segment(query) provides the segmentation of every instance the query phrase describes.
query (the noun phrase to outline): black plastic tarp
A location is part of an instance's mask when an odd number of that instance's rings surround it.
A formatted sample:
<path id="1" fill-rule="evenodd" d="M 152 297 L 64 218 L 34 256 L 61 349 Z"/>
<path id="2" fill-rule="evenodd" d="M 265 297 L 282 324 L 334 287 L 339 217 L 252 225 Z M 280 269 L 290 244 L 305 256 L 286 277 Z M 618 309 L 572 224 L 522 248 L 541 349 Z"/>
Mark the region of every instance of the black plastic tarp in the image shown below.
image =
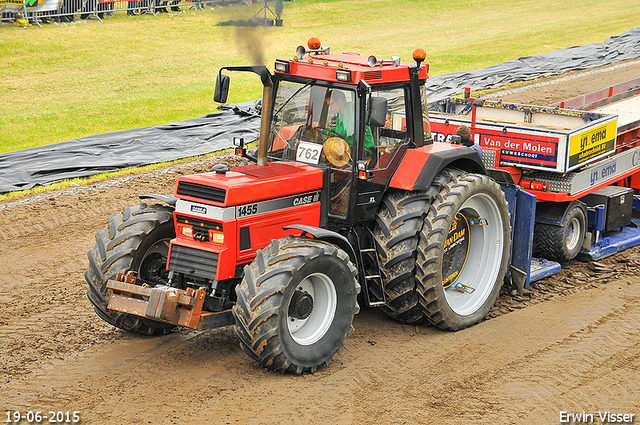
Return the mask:
<path id="1" fill-rule="evenodd" d="M 434 76 L 427 80 L 427 95 L 430 100 L 435 100 L 448 96 L 462 93 L 465 87 L 470 87 L 472 91 L 499 87 L 517 81 L 524 81 L 547 76 L 559 75 L 571 71 L 588 69 L 640 57 L 640 26 L 626 32 L 619 36 L 610 37 L 605 42 L 571 47 L 535 56 L 523 57 L 497 65 L 482 69 L 458 72 Z"/>
<path id="2" fill-rule="evenodd" d="M 215 152 L 232 146 L 232 137 L 243 137 L 248 141 L 257 139 L 259 131 L 259 100 L 227 107 L 223 111 L 196 118 L 159 126 L 139 128 L 95 135 L 59 143 L 0 154 L 0 193 L 31 188 L 36 185 L 46 185 L 58 181 L 131 167 L 135 167 Z"/>
<path id="3" fill-rule="evenodd" d="M 96 135 L 40 147 L 0 154 L 0 193 L 31 188 L 36 185 L 47 185 L 57 181 L 111 171 L 210 153 L 231 147 L 233 137 L 243 137 L 248 141 L 256 139 L 259 131 L 259 120 L 260 100 L 226 107 L 223 111 L 196 118 L 159 126 L 134 129 Z M 572 47 L 537 56 L 524 57 L 484 69 L 459 72 L 431 77 L 427 82 L 428 97 L 432 100 L 462 92 L 467 85 L 473 90 L 493 88 L 512 82 L 526 80 L 605 65 L 624 60 L 640 57 L 640 26 L 618 36 L 610 38 L 603 43 Z"/>

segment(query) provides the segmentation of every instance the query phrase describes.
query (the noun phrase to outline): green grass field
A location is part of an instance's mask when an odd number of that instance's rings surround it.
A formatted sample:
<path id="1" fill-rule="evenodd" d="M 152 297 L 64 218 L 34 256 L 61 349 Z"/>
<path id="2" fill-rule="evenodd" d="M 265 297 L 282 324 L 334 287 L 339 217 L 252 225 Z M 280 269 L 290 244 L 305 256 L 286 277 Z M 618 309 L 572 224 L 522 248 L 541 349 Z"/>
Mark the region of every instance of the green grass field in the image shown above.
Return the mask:
<path id="1" fill-rule="evenodd" d="M 257 28 L 218 26 L 220 22 L 250 18 L 258 12 L 260 5 L 209 8 L 205 11 L 186 10 L 183 14 L 129 17 L 121 11 L 103 21 L 89 21 L 68 26 L 52 24 L 25 29 L 6 24 L 0 26 L 0 153 L 63 141 L 99 133 L 160 124 L 201 116 L 216 109 L 212 96 L 216 72 L 222 65 L 255 64 L 261 62 L 271 68 L 275 57 L 292 57 L 297 45 L 304 44 L 310 36 L 317 36 L 335 52 L 352 51 L 384 57 L 396 55 L 410 61 L 412 51 L 418 47 L 425 48 L 432 75 L 485 67 L 527 55 L 535 55 L 575 45 L 600 42 L 640 25 L 640 11 L 637 0 L 525 0 L 515 1 L 493 0 L 394 0 L 298 0 L 285 3 L 283 27 Z M 230 103 L 258 98 L 262 94 L 259 80 L 251 74 L 232 75 Z"/>

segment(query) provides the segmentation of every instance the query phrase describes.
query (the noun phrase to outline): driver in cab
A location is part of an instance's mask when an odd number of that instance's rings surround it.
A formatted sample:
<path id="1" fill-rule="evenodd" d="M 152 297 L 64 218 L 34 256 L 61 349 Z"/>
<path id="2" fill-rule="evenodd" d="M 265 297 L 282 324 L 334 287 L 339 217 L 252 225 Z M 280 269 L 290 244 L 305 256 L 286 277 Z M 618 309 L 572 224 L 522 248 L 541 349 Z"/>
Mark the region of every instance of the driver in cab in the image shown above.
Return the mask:
<path id="1" fill-rule="evenodd" d="M 353 147 L 353 139 L 355 127 L 355 119 L 354 115 L 355 109 L 352 104 L 348 103 L 345 95 L 342 91 L 334 89 L 329 92 L 325 98 L 328 105 L 327 129 L 323 129 L 323 133 L 331 138 L 336 136 L 344 139 L 348 143 L 349 147 Z M 374 149 L 374 140 L 370 126 L 365 126 L 365 152 L 367 156 L 370 156 Z"/>

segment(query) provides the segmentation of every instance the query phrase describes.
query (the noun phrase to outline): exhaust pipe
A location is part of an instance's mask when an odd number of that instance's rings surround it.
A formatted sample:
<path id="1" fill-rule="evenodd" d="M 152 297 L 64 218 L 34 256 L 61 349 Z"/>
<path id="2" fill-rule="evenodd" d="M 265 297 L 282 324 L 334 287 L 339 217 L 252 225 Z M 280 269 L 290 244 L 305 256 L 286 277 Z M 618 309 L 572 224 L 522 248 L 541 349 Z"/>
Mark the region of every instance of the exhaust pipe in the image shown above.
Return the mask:
<path id="1" fill-rule="evenodd" d="M 267 148 L 270 124 L 270 120 L 273 101 L 273 84 L 265 84 L 263 90 L 263 94 L 261 116 L 261 121 L 258 150 L 257 165 L 262 166 L 267 166 Z"/>

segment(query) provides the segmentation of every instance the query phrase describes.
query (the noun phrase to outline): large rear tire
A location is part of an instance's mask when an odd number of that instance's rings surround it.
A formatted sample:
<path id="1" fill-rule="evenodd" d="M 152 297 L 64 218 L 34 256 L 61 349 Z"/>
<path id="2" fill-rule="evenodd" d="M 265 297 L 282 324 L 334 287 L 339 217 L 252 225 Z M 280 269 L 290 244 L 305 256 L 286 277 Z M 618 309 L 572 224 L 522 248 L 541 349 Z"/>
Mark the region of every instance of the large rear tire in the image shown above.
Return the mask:
<path id="1" fill-rule="evenodd" d="M 392 190 L 385 194 L 380 207 L 376 215 L 372 233 L 374 238 L 386 304 L 380 307 L 382 311 L 391 317 L 404 323 L 415 324 L 423 320 L 423 311 L 420 306 L 416 292 L 415 271 L 415 259 L 418 242 L 418 235 L 422 227 L 427 205 L 430 201 L 429 195 L 425 192 L 413 192 L 398 190 Z"/>
<path id="2" fill-rule="evenodd" d="M 257 255 L 253 262 L 245 268 L 245 276 L 236 289 L 237 302 L 232 311 L 237 323 L 235 329 L 244 351 L 251 357 L 263 365 L 273 370 L 298 374 L 305 372 L 314 373 L 319 366 L 329 364 L 333 355 L 341 348 L 346 337 L 352 330 L 352 319 L 358 311 L 357 296 L 360 288 L 356 280 L 356 269 L 345 252 L 332 244 L 316 240 L 289 236 L 272 242 L 265 248 L 257 251 Z"/>
<path id="3" fill-rule="evenodd" d="M 440 329 L 457 330 L 476 324 L 488 314 L 499 294 L 508 265 L 511 241 L 508 207 L 504 194 L 499 185 L 484 175 L 468 174 L 455 170 L 443 170 L 450 178 L 450 182 L 444 185 L 429 208 L 420 237 L 416 272 L 417 286 L 420 302 L 429 321 Z"/>
<path id="4" fill-rule="evenodd" d="M 122 213 L 110 218 L 107 226 L 96 234 L 96 244 L 88 253 L 90 267 L 84 274 L 89 287 L 87 295 L 99 317 L 116 327 L 137 333 L 148 335 L 168 333 L 174 326 L 144 318 L 106 309 L 112 292 L 106 288 L 107 280 L 115 278 L 117 273 L 134 272 L 137 277 L 137 283 L 166 284 L 166 264 L 170 240 L 176 236 L 172 218 L 173 207 L 158 205 L 148 205 L 144 203 L 136 207 L 126 207 Z"/>

